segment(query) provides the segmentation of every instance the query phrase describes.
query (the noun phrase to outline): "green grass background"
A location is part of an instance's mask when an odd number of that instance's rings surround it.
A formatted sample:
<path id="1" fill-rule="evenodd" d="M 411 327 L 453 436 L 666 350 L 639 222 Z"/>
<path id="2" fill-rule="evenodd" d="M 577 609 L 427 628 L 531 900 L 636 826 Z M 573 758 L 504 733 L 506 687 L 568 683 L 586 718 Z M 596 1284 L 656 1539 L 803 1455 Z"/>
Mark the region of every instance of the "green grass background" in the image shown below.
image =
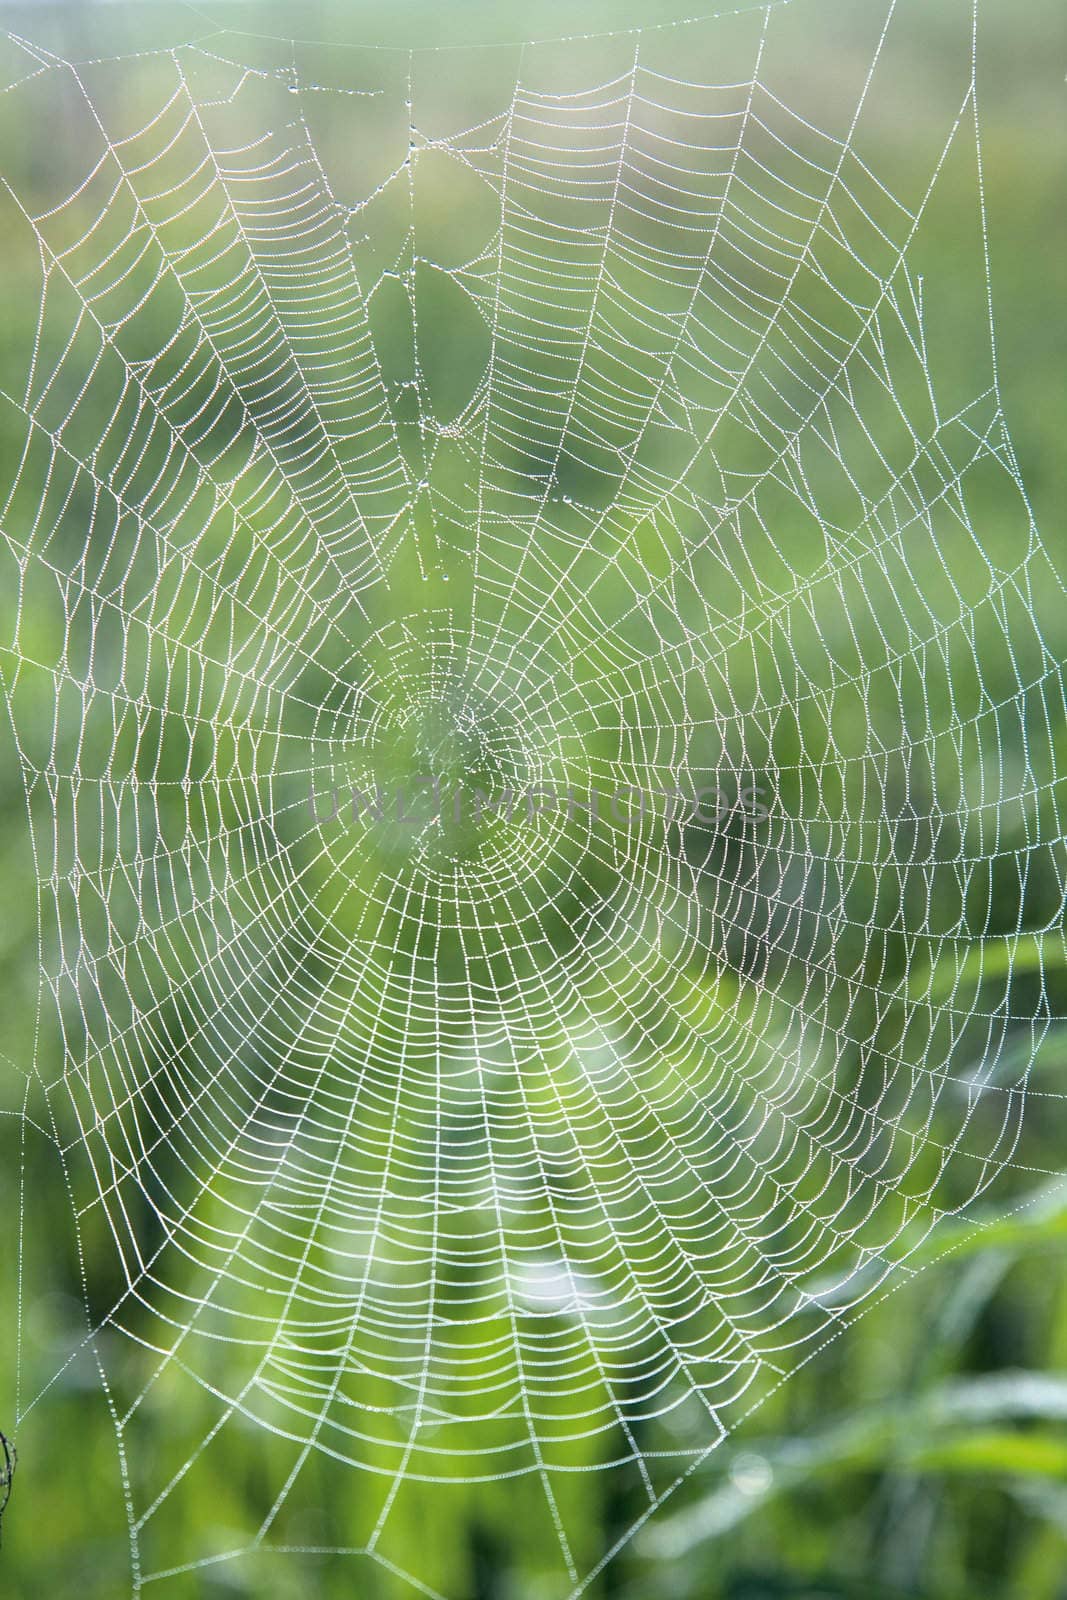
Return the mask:
<path id="1" fill-rule="evenodd" d="M 937 1250 L 757 1409 L 593 1584 L 601 1600 L 1060 1600 L 1067 1582 L 1067 1193 L 1021 1174 L 1011 1208 L 939 1238 Z M 26 1064 L 35 1049 L 36 939 L 24 799 L 10 750 L 0 766 L 4 914 L 0 922 L 0 1016 L 4 1018 L 0 1142 L 0 1429 L 11 1415 L 17 1348 L 35 1372 L 61 1372 L 19 1434 L 20 1462 L 0 1548 L 0 1590 L 29 1600 L 114 1600 L 128 1592 L 128 1547 L 112 1419 L 90 1361 L 63 1366 L 80 1324 L 79 1267 L 61 1168 L 47 1143 L 17 1117 Z M 980 67 L 994 293 L 1004 403 L 1024 476 L 1053 563 L 1066 572 L 1063 344 L 1067 209 L 1063 204 L 1063 30 L 1058 5 L 997 0 L 984 7 Z M 539 1600 L 550 1563 L 527 1519 L 536 1488 L 518 1484 L 451 1490 L 438 1513 L 428 1501 L 408 1531 L 459 1600 Z M 563 6 L 542 0 L 531 7 L 433 5 L 261 11 L 259 25 L 408 42 L 462 42 L 642 23 L 671 13 L 653 4 Z M 380 1567 L 329 1556 L 265 1556 L 159 1586 L 161 1596 L 353 1597 L 386 1600 L 411 1592 Z M 227 8 L 4 7 L 0 22 L 76 55 L 86 44 L 125 49 L 168 29 L 180 39 Z M 232 1458 L 190 1478 L 180 1511 L 190 1527 L 237 1524 L 256 1491 L 254 1449 L 246 1438 Z M 641 1510 L 636 1485 L 575 1476 L 569 1513 L 585 1530 L 585 1551 L 594 1561 Z M 19 389 L 30 265 L 12 260 L 0 328 L 0 387 Z M 352 1475 L 322 1473 L 313 1543 L 343 1546 L 361 1484 Z M 1064 1153 L 1064 1121 L 1034 1120 L 1015 1160 L 1044 1169 Z M 1042 1084 L 1061 1093 L 1067 1072 L 1067 1030 L 1056 1023 L 1039 1060 Z M 197 1416 L 169 1413 L 164 1393 L 149 1419 L 160 1445 L 197 1433 Z M 21 1284 L 17 1220 L 23 1195 L 32 1199 Z M 950 193 L 942 248 L 950 268 L 955 248 Z M 7 139 L 37 139 L 40 133 L 4 127 Z M 1064 1014 L 1063 975 L 1049 979 Z M 960 213 L 972 199 L 960 174 Z M 937 84 L 936 28 L 930 77 Z"/>

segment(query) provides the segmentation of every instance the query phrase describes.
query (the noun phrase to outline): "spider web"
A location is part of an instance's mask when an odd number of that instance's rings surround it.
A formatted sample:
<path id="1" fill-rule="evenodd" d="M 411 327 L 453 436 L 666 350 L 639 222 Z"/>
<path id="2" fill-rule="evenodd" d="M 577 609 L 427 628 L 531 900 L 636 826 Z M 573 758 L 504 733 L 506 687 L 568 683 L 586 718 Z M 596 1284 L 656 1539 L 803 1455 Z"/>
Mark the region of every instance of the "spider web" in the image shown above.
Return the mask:
<path id="1" fill-rule="evenodd" d="M 1021 1131 L 1059 1099 L 1038 1075 L 1062 961 L 1062 588 L 1036 531 L 1000 407 L 992 327 L 971 11 L 959 8 L 956 98 L 927 110 L 908 160 L 881 174 L 876 150 L 899 120 L 909 9 L 862 7 L 835 52 L 833 8 L 773 6 L 690 24 L 487 51 L 335 49 L 218 31 L 177 47 L 70 63 L 27 39 L 9 39 L 7 113 L 28 130 L 62 130 L 47 158 L 4 173 L 12 238 L 32 242 L 25 384 L 2 398 L 19 441 L 4 499 L 3 677 L 28 805 L 41 925 L 39 1038 L 20 1116 L 55 1143 L 74 1212 L 93 1350 L 116 1428 L 131 1544 L 132 1589 L 264 1552 L 318 1550 L 313 1513 L 329 1477 L 359 1476 L 345 1549 L 433 1594 L 447 1568 L 411 1532 L 453 1497 L 531 1481 L 529 1540 L 558 1551 L 556 1593 L 578 1594 L 602 1565 L 589 1482 L 620 1474 L 633 1490 L 620 1545 L 765 1393 L 903 1275 L 944 1218 L 1028 1194 L 1042 1173 L 1018 1158 Z M 559 805 L 401 830 L 308 798 L 344 794 L 416 771 L 511 788 L 759 789 L 768 811 L 709 824 Z M 184 1497 L 217 1450 L 244 1450 L 259 1466 L 246 1524 L 227 1536 L 191 1525 Z M 952 281 L 936 270 L 940 189 L 964 169 L 973 199 Z M 818 27 L 839 75 L 799 75 L 796 42 Z M 19 1418 L 45 1401 L 55 1374 L 22 1385 Z"/>

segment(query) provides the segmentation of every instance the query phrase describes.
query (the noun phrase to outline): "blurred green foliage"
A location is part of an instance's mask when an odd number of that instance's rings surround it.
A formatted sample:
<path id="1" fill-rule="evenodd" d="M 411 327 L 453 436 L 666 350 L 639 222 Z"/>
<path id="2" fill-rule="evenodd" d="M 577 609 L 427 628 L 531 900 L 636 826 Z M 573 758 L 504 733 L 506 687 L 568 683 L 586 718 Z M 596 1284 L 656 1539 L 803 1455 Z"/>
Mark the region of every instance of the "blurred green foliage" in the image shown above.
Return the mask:
<path id="1" fill-rule="evenodd" d="M 1063 1121 L 1035 1118 L 1014 1156 L 1018 1182 L 1001 1209 L 947 1227 L 918 1249 L 884 1296 L 758 1405 L 589 1588 L 598 1600 L 1061 1600 L 1067 1593 L 1067 1198 L 1039 1176 L 1063 1162 Z M 20 1459 L 0 1549 L 0 1588 L 21 1600 L 115 1600 L 129 1591 L 129 1552 L 113 1399 L 86 1344 L 80 1252 L 95 1253 L 98 1275 L 111 1258 L 98 1218 L 86 1218 L 80 1247 L 73 1236 L 64 1171 L 47 1131 L 21 1119 L 27 1062 L 48 1040 L 35 1042 L 37 935 L 22 783 L 10 750 L 0 770 L 4 915 L 0 928 L 0 995 L 5 1023 L 0 1122 L 0 1211 L 9 1221 L 0 1245 L 4 1339 L 0 1365 L 0 1429 L 12 1413 L 17 1349 L 24 1393 L 46 1387 L 19 1434 Z M 1043 69 L 1040 44 L 1056 8 L 1010 6 L 991 4 L 982 65 L 995 298 L 1009 420 L 1040 523 L 1061 517 L 1064 403 L 1061 365 L 1051 331 L 1064 290 L 1064 207 L 1051 204 L 1061 178 L 1059 70 Z M 539 1485 L 515 1478 L 411 1496 L 399 1511 L 400 1538 L 419 1548 L 446 1593 L 470 1600 L 535 1600 L 554 1592 Z M 312 1515 L 289 1538 L 321 1552 L 220 1561 L 158 1587 L 174 1600 L 215 1595 L 397 1600 L 412 1590 L 383 1567 L 331 1555 L 362 1510 L 363 1480 L 320 1464 L 308 1467 Z M 224 1450 L 188 1474 L 177 1514 L 225 1551 L 273 1479 L 274 1447 L 253 1422 L 238 1422 L 232 1469 Z M 567 1525 L 581 1531 L 576 1557 L 592 1566 L 646 1505 L 638 1478 L 577 1471 L 568 1481 Z M 1032 975 L 1045 952 L 1038 937 L 1005 945 L 995 926 L 961 964 L 911 972 L 908 982 L 943 1004 L 1003 977 Z M 179 1383 L 161 1382 L 143 1416 L 140 1447 L 180 1463 L 210 1425 L 211 1408 Z M 8 317 L 0 330 L 0 388 L 17 393 L 23 379 L 25 319 Z M 1063 1085 L 1067 1036 L 1061 1023 L 1048 1033 L 1033 1070 L 1039 1088 Z M 18 255 L 7 288 L 8 306 L 30 304 L 34 261 Z M 46 18 L 54 42 L 92 32 L 85 7 Z M 499 6 L 489 18 L 457 18 L 456 33 L 532 25 Z M 945 261 L 958 249 L 951 188 L 943 205 Z M 16 1220 L 29 1196 L 33 1225 L 20 1263 Z M 5 411 L 0 423 L 0 450 L 13 451 L 19 430 Z M 98 1342 L 117 1369 L 128 1359 L 107 1330 Z M 401 14 L 366 22 L 418 32 L 418 20 Z M 960 216 L 972 203 L 971 174 L 958 173 Z M 198 8 L 186 7 L 174 24 L 179 36 L 197 24 Z M 1064 973 L 1044 968 L 1064 1013 Z M 539 32 L 558 32 L 560 9 L 546 10 Z M 460 1303 L 472 1287 L 460 1275 L 450 1289 Z M 651 4 L 629 9 L 644 22 L 657 12 Z M 1003 925 L 1012 926 L 1018 905 L 1006 903 Z M 46 24 L 28 10 L 25 29 Z"/>

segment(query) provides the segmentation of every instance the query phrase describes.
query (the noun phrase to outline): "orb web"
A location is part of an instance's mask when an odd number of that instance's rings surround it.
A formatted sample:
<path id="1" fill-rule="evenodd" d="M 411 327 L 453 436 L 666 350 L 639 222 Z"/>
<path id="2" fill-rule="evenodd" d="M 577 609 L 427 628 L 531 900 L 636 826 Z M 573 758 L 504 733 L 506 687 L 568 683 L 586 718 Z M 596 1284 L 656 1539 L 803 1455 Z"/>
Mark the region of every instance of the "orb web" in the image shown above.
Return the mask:
<path id="1" fill-rule="evenodd" d="M 80 1242 L 89 1328 L 122 1459 L 134 1589 L 250 1555 L 311 1548 L 325 1473 L 358 1477 L 345 1549 L 434 1593 L 410 1530 L 456 1492 L 531 1480 L 531 1534 L 558 1551 L 556 1594 L 578 1594 L 610 1554 L 591 1543 L 587 1476 L 625 1475 L 638 1525 L 763 1395 L 901 1275 L 942 1221 L 1051 1177 L 1016 1155 L 1025 1118 L 1051 1118 L 1060 1097 L 1041 1067 L 1062 961 L 1062 586 L 1035 527 L 1001 410 L 994 356 L 971 9 L 959 8 L 957 95 L 930 111 L 909 160 L 881 173 L 877 143 L 904 113 L 899 83 L 910 10 L 868 8 L 833 84 L 794 72 L 799 7 L 773 6 L 697 23 L 485 52 L 332 48 L 222 32 L 132 56 L 66 61 L 26 38 L 7 41 L 7 115 L 65 136 L 43 166 L 11 158 L 3 179 L 25 316 L 24 386 L 2 396 L 18 445 L 4 494 L 3 678 L 27 801 L 41 926 L 40 1029 L 22 1113 L 55 1142 Z M 255 1452 L 257 1495 L 228 1542 L 190 1525 L 183 1497 L 215 1449 Z M 966 167 L 972 200 L 952 281 L 936 271 L 940 191 Z M 481 808 L 399 821 L 376 800 L 430 777 Z M 708 819 L 604 798 L 747 790 L 761 801 Z M 19 1408 L 43 1407 L 55 1375 L 42 1373 Z"/>

